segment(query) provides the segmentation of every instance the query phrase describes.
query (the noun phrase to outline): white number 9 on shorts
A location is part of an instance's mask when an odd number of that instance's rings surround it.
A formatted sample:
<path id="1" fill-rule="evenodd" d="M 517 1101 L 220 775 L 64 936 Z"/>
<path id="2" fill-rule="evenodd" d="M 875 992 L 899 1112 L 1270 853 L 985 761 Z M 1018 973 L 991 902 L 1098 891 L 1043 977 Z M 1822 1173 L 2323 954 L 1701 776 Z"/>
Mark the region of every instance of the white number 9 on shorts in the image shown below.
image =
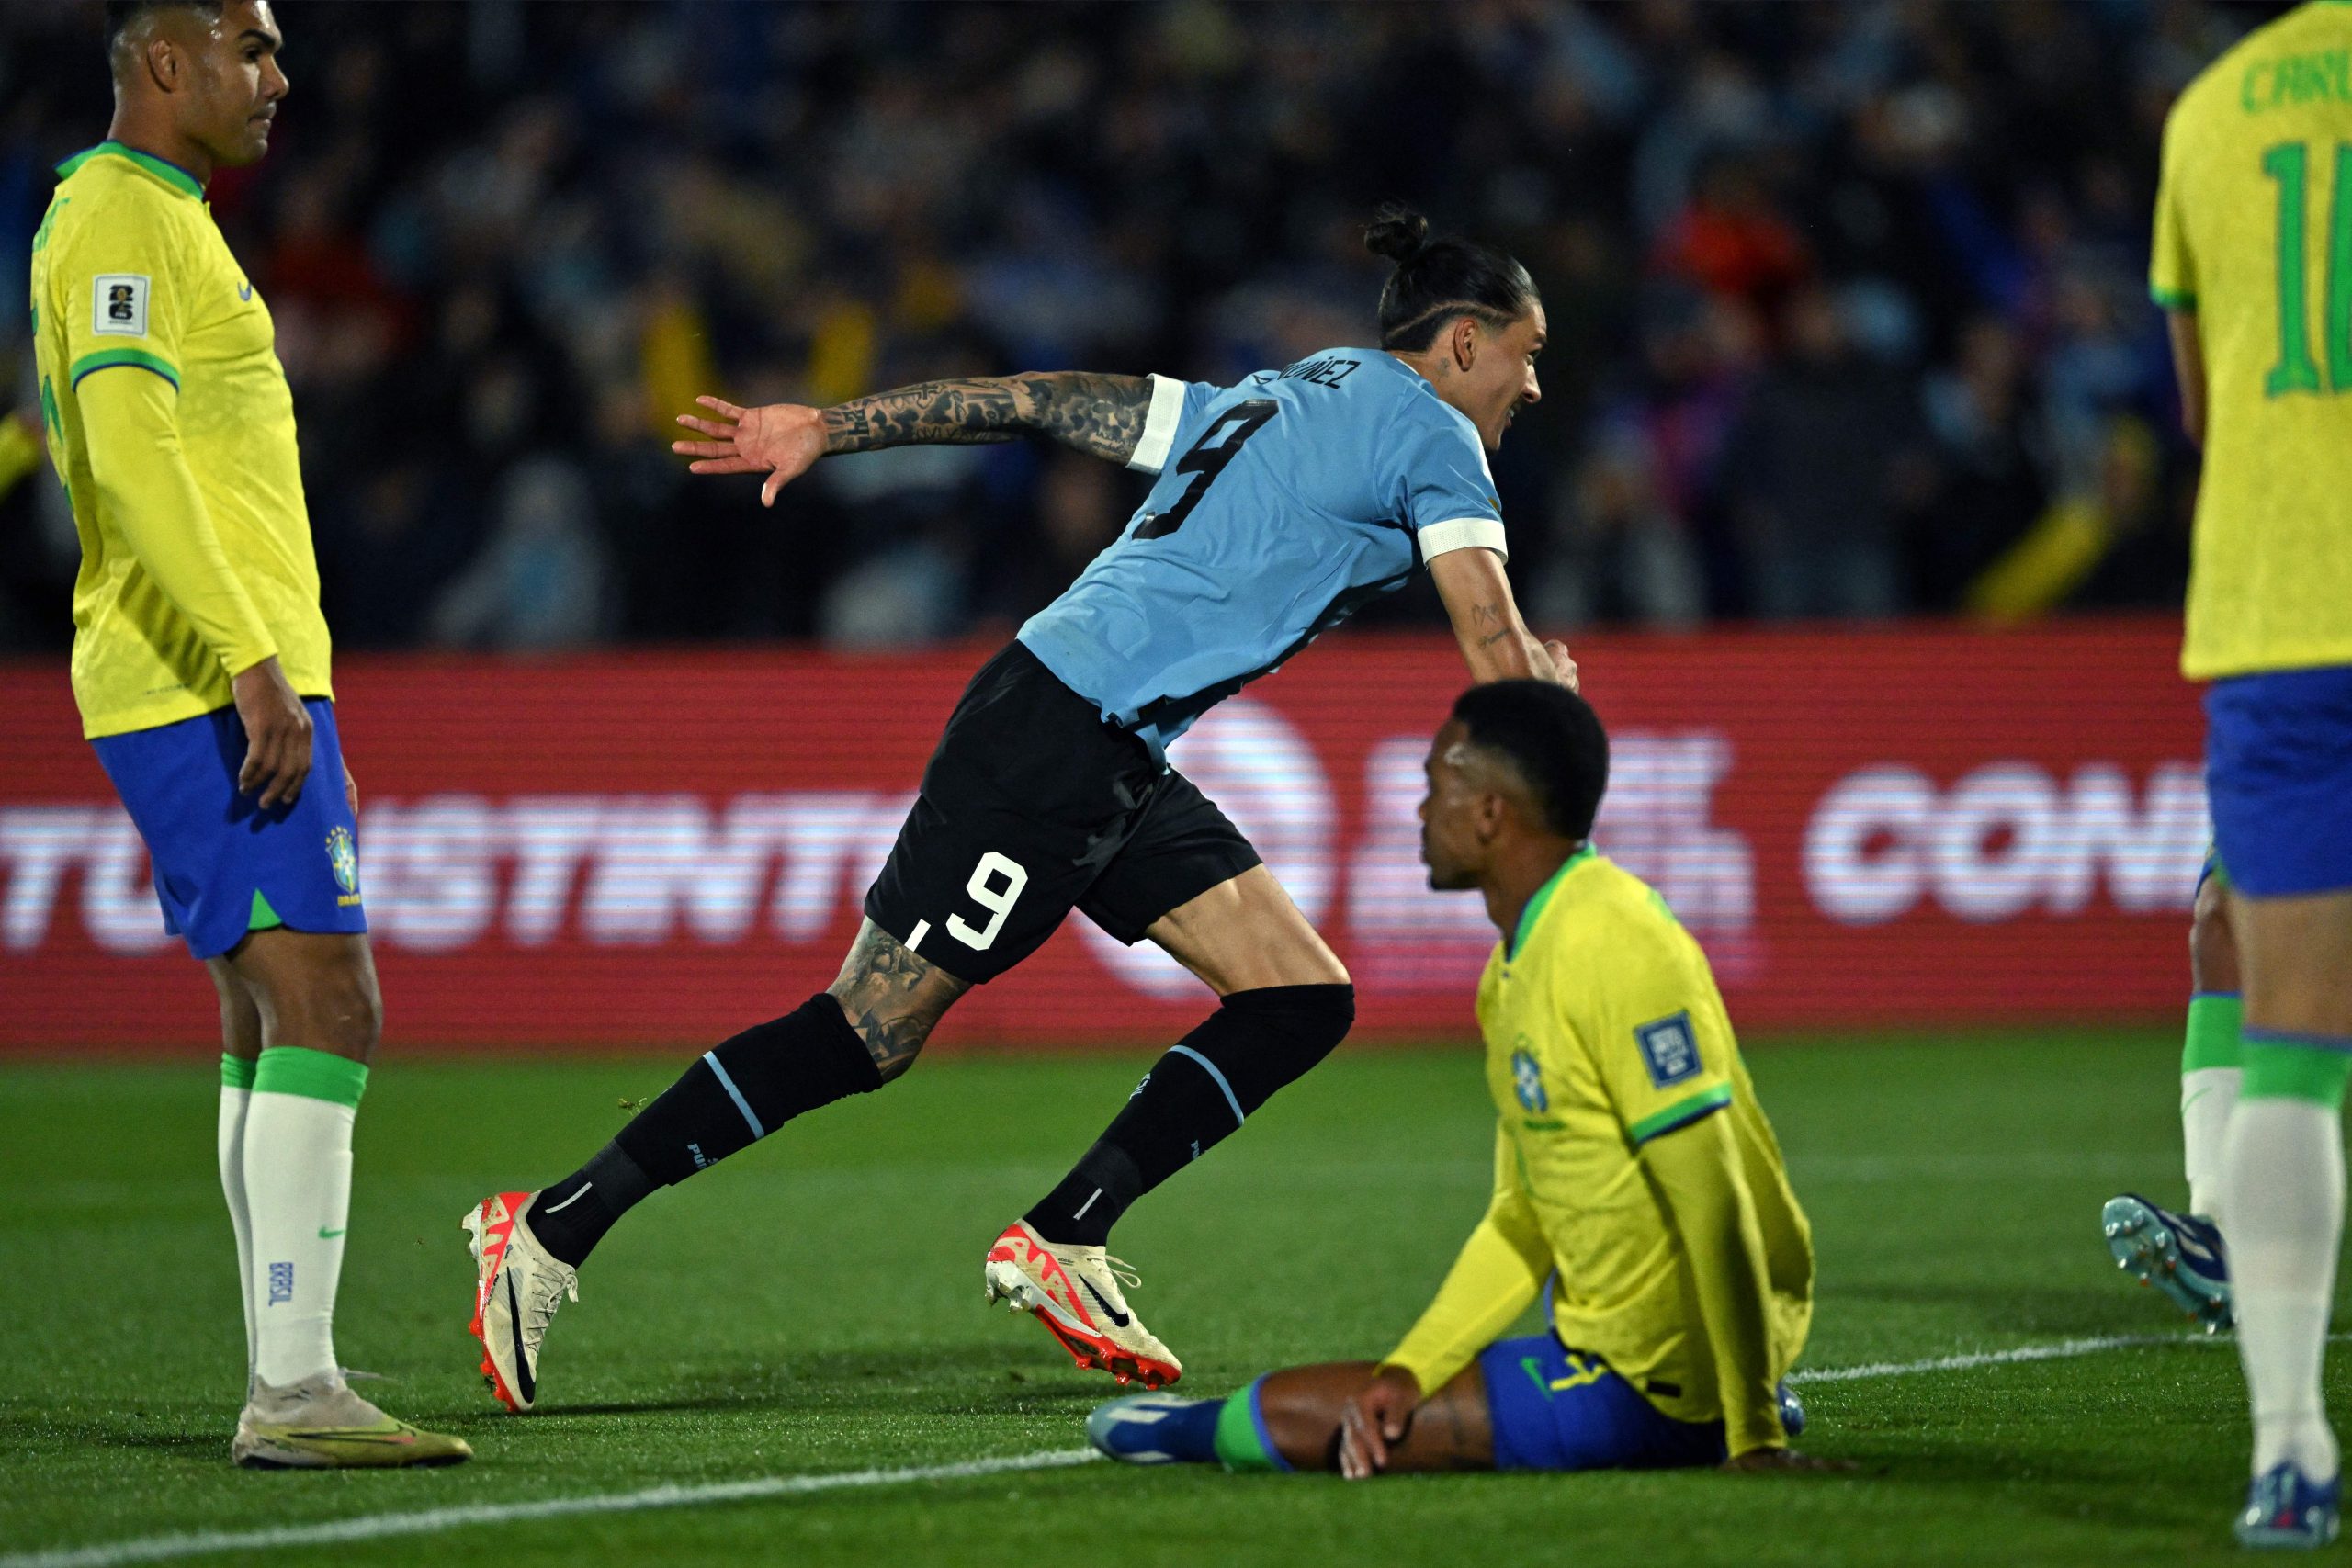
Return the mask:
<path id="1" fill-rule="evenodd" d="M 977 931 L 959 915 L 951 916 L 946 924 L 947 931 L 974 951 L 986 951 L 999 935 L 1028 880 L 1028 874 L 1022 865 L 998 852 L 988 852 L 982 855 L 966 886 L 967 895 L 992 915 L 986 926 Z M 993 878 L 1001 878 L 1001 885 L 993 885 Z"/>

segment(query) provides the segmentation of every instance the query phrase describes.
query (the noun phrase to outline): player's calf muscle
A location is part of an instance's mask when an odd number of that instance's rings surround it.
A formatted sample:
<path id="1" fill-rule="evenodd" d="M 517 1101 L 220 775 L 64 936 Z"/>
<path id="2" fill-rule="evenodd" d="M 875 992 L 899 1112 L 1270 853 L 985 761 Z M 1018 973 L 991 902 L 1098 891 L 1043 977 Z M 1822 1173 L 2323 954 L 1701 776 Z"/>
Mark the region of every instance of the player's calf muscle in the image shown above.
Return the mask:
<path id="1" fill-rule="evenodd" d="M 910 1067 L 940 1018 L 969 986 L 918 955 L 870 921 L 865 921 L 830 992 L 867 1048 L 886 1082 Z"/>

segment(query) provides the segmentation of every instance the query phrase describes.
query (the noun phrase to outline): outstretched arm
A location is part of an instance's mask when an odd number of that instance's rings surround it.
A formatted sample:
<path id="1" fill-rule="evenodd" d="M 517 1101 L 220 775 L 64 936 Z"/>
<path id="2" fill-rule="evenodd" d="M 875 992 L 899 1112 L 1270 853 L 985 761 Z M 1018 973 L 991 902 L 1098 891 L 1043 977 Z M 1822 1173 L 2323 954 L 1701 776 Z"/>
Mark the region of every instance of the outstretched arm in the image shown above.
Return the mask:
<path id="1" fill-rule="evenodd" d="M 680 415 L 677 423 L 712 439 L 675 441 L 673 450 L 695 458 L 690 470 L 698 474 L 767 473 L 761 502 L 771 506 L 778 491 L 825 456 L 920 444 L 979 444 L 1042 435 L 1091 456 L 1124 464 L 1134 456 L 1153 401 L 1149 378 L 1071 371 L 944 380 L 899 389 L 824 409 L 782 404 L 745 409 L 707 395 L 696 400 L 718 417 Z"/>

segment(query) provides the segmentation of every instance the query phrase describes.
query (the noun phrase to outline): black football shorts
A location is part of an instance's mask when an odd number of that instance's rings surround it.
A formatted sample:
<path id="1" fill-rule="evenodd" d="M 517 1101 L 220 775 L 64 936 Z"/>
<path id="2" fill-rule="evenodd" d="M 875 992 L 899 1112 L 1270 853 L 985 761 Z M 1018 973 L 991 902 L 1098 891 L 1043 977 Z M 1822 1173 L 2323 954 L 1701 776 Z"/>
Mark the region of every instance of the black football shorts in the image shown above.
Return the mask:
<path id="1" fill-rule="evenodd" d="M 866 919 L 924 958 L 968 983 L 986 983 L 1035 952 L 1074 907 L 1123 943 L 1133 944 L 1161 916 L 1261 863 L 1257 852 L 1223 812 L 1179 773 L 1160 767 L 1140 739 L 1102 717 L 1095 705 L 1065 685 L 1016 640 L 982 666 L 960 698 L 922 780 L 920 795 L 865 906 Z"/>

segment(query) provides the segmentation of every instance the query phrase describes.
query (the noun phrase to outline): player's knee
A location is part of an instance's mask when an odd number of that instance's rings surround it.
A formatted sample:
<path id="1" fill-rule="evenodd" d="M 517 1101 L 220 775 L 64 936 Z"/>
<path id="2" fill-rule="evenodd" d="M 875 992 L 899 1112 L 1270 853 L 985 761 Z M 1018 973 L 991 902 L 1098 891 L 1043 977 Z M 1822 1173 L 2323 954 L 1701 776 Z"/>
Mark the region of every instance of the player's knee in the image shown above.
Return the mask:
<path id="1" fill-rule="evenodd" d="M 383 1013 L 380 991 L 372 964 L 363 961 L 320 965 L 289 988 L 293 994 L 274 998 L 275 1040 L 277 1043 L 304 1046 L 364 1062 L 370 1057 L 382 1034 Z"/>
<path id="2" fill-rule="evenodd" d="M 1318 984 L 1277 987 L 1233 993 L 1223 998 L 1221 1010 L 1246 1036 L 1252 1049 L 1234 1053 L 1224 1066 L 1246 1111 L 1254 1110 L 1278 1089 L 1313 1069 L 1348 1035 L 1355 1018 L 1355 991 L 1351 984 Z"/>
<path id="3" fill-rule="evenodd" d="M 2240 988 L 2240 976 L 2233 935 L 2228 919 L 2227 897 L 2215 879 L 2208 879 L 2199 891 L 2193 911 L 2189 938 L 2193 988 L 2199 992 L 2237 992 Z"/>
<path id="4" fill-rule="evenodd" d="M 845 977 L 828 988 L 851 1029 L 865 1044 L 886 1085 L 910 1069 L 953 998 L 917 994 L 895 997 L 871 984 Z"/>

